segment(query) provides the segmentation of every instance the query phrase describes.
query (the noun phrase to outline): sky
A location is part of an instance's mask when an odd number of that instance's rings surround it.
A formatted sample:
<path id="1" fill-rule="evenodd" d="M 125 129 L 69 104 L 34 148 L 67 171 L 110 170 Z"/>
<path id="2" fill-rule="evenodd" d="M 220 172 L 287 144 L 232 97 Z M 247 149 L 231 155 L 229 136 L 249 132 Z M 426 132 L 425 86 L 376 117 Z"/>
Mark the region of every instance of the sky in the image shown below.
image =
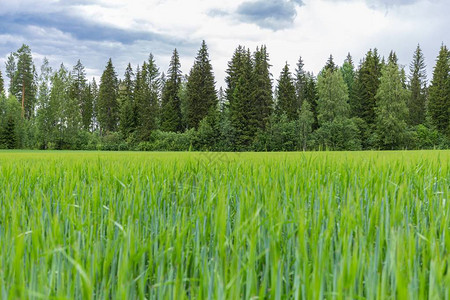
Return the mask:
<path id="1" fill-rule="evenodd" d="M 161 72 L 166 72 L 173 49 L 179 49 L 183 74 L 188 74 L 202 41 L 206 40 L 218 87 L 224 86 L 227 64 L 238 44 L 248 47 L 253 51 L 262 43 L 267 46 L 272 66 L 271 70 L 275 83 L 282 68 L 287 61 L 293 73 L 300 55 L 307 71 L 318 73 L 331 53 L 338 65 L 342 64 L 349 51 L 357 65 L 369 49 L 378 48 L 380 54 L 387 57 L 391 50 L 395 50 L 399 58 L 399 63 L 408 67 L 418 43 L 422 47 L 426 61 L 429 81 L 441 43 L 450 46 L 450 0 L 129 0 L 0 0 L 0 70 L 5 78 L 5 62 L 9 53 L 15 51 L 24 43 L 30 45 L 38 73 L 44 57 L 48 58 L 52 67 L 57 69 L 61 63 L 70 69 L 80 60 L 86 68 L 87 76 L 99 78 L 110 57 L 120 78 L 130 62 L 134 68 L 148 58 L 150 52 L 154 55 Z"/>

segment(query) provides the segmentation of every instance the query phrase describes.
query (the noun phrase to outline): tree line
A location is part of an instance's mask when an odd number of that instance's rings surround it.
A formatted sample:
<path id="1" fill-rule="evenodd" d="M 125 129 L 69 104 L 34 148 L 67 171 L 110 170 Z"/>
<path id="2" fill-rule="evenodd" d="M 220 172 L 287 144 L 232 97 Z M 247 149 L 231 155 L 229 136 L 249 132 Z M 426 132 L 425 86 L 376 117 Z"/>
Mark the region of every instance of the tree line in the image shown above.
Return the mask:
<path id="1" fill-rule="evenodd" d="M 380 56 L 376 48 L 369 50 L 356 67 L 349 53 L 342 66 L 337 65 L 331 55 L 317 76 L 305 70 L 303 60 L 300 56 L 294 71 L 287 63 L 276 80 L 272 78 L 270 61 L 266 46 L 259 47 L 254 51 L 242 46 L 236 48 L 226 70 L 225 87 L 217 90 L 207 45 L 203 41 L 188 75 L 182 74 L 179 53 L 174 49 L 166 74 L 160 71 L 151 53 L 146 61 L 134 68 L 129 63 L 123 76 L 119 80 L 111 58 L 107 63 L 99 83 L 87 79 L 85 68 L 79 59 L 71 70 L 62 64 L 57 70 L 53 70 L 45 58 L 38 73 L 34 64 L 30 47 L 25 44 L 9 56 L 6 63 L 6 76 L 9 80 L 9 89 L 5 90 L 3 76 L 0 71 L 0 148 L 116 150 L 188 150 L 211 151 L 283 151 L 306 150 L 415 149 L 450 148 L 450 52 L 445 45 L 441 46 L 429 86 L 426 75 L 426 67 L 421 47 L 417 46 L 408 70 L 398 64 L 397 54 L 392 51 L 387 58 Z"/>

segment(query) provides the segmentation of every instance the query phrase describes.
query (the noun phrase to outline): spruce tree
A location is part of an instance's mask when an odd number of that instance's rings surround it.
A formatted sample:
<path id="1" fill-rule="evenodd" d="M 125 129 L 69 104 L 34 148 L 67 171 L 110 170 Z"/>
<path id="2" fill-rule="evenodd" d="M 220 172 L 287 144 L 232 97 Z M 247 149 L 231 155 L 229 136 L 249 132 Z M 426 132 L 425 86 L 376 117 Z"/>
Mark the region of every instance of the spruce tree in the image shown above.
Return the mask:
<path id="1" fill-rule="evenodd" d="M 2 76 L 2 72 L 0 70 L 0 95 L 5 94 L 4 84 L 4 80 Z"/>
<path id="2" fill-rule="evenodd" d="M 131 64 L 128 64 L 124 76 L 124 80 L 120 82 L 119 87 L 118 100 L 120 104 L 120 125 L 119 123 L 120 130 L 124 138 L 126 138 L 137 129 L 137 111 L 134 99 L 134 74 L 132 69 Z"/>
<path id="3" fill-rule="evenodd" d="M 53 75 L 51 79 L 51 85 L 49 105 L 51 108 L 51 112 L 48 116 L 47 122 L 52 125 L 48 133 L 51 138 L 49 140 L 54 143 L 56 149 L 64 149 L 66 142 L 66 129 L 68 121 L 66 113 L 66 104 L 70 102 L 69 92 L 70 78 L 68 71 L 62 63 L 60 67 Z"/>
<path id="4" fill-rule="evenodd" d="M 106 67 L 101 77 L 101 81 L 99 90 L 97 111 L 98 115 L 98 119 L 100 127 L 103 132 L 113 132 L 117 131 L 118 122 L 119 122 L 120 109 L 118 99 L 118 81 L 111 58 L 109 60 Z"/>
<path id="5" fill-rule="evenodd" d="M 277 92 L 277 101 L 276 110 L 278 115 L 286 115 L 289 121 L 295 120 L 298 116 L 298 112 L 300 108 L 297 105 L 295 90 L 295 88 L 291 73 L 289 69 L 289 65 L 286 63 L 281 73 L 278 81 Z"/>
<path id="6" fill-rule="evenodd" d="M 139 138 L 143 140 L 149 140 L 151 132 L 157 128 L 158 122 L 159 98 L 159 93 L 161 82 L 159 70 L 152 54 L 150 54 L 149 57 L 148 62 L 144 64 L 141 72 L 138 71 L 136 77 L 136 89 L 135 94 L 138 110 Z"/>
<path id="7" fill-rule="evenodd" d="M 181 100 L 179 96 L 179 92 L 181 84 L 181 79 L 182 75 L 180 70 L 181 66 L 178 52 L 175 48 L 170 62 L 167 76 L 162 93 L 161 130 L 169 132 L 177 132 L 181 131 L 182 127 Z"/>
<path id="8" fill-rule="evenodd" d="M 314 116 L 312 111 L 311 110 L 311 106 L 309 102 L 307 101 L 303 101 L 300 112 L 298 120 L 299 132 L 299 145 L 301 145 L 303 151 L 306 151 L 310 138 L 313 128 L 314 120 Z"/>
<path id="9" fill-rule="evenodd" d="M 347 86 L 349 97 L 349 103 L 355 102 L 351 99 L 354 95 L 353 91 L 353 87 L 355 79 L 355 70 L 352 57 L 349 52 L 343 64 L 343 65 L 340 70 L 341 70 L 343 78 Z"/>
<path id="10" fill-rule="evenodd" d="M 424 57 L 421 49 L 418 44 L 413 56 L 413 60 L 410 65 L 410 69 L 409 82 L 408 87 L 410 91 L 410 98 L 408 99 L 409 117 L 409 124 L 414 126 L 425 123 L 426 101 L 426 80 L 427 82 L 426 73 L 426 66 L 424 61 Z"/>
<path id="11" fill-rule="evenodd" d="M 226 93 L 229 104 L 230 121 L 235 133 L 235 139 L 234 143 L 237 150 L 244 150 L 248 149 L 252 143 L 258 128 L 254 121 L 256 112 L 253 97 L 254 93 L 253 74 L 253 65 L 250 52 L 240 45 L 235 51 L 231 60 L 228 64 L 227 75 L 225 79 L 227 86 Z"/>
<path id="12" fill-rule="evenodd" d="M 304 91 L 305 101 L 308 101 L 309 104 L 314 117 L 313 130 L 317 129 L 319 125 L 318 122 L 317 116 L 318 116 L 317 104 L 318 100 L 318 96 L 316 83 L 316 79 L 312 73 L 308 72 L 306 74 L 305 88 Z"/>
<path id="13" fill-rule="evenodd" d="M 208 49 L 204 40 L 199 50 L 193 66 L 188 77 L 186 88 L 186 122 L 188 128 L 198 128 L 199 123 L 206 117 L 211 110 L 216 110 L 218 102 L 217 95 L 215 88 L 215 81 L 211 63 L 209 58 Z"/>
<path id="14" fill-rule="evenodd" d="M 252 97 L 254 102 L 254 106 L 255 126 L 260 129 L 264 130 L 272 113 L 273 106 L 272 81 L 270 71 L 269 55 L 268 55 L 266 46 L 264 45 L 257 49 L 254 55 L 253 84 L 254 84 Z"/>
<path id="15" fill-rule="evenodd" d="M 402 86 L 401 72 L 397 64 L 394 54 L 389 59 L 388 64 L 383 68 L 380 85 L 376 97 L 377 104 L 376 109 L 376 135 L 380 146 L 384 149 L 395 149 L 404 146 L 406 142 L 406 132 L 408 112 L 406 102 L 410 93 Z"/>
<path id="16" fill-rule="evenodd" d="M 363 119 L 367 124 L 372 125 L 375 123 L 375 110 L 376 102 L 375 97 L 380 83 L 381 67 L 380 58 L 376 49 L 372 50 L 369 50 L 361 64 L 357 72 L 354 89 L 355 89 L 355 97 L 353 105 L 354 115 Z"/>
<path id="17" fill-rule="evenodd" d="M 72 71 L 72 84 L 70 90 L 70 95 L 78 105 L 80 109 L 81 119 L 83 129 L 88 130 L 90 129 L 92 118 L 92 103 L 90 98 L 88 95 L 88 88 L 85 69 L 83 65 L 80 60 L 78 60 Z"/>
<path id="18" fill-rule="evenodd" d="M 8 90 L 10 95 L 14 95 L 14 78 L 16 71 L 16 63 L 13 52 L 12 54 L 11 52 L 7 59 L 6 64 L 6 75 L 9 79 L 9 88 Z"/>
<path id="19" fill-rule="evenodd" d="M 449 51 L 445 45 L 442 45 L 440 49 L 434 69 L 433 76 L 429 90 L 429 100 L 428 109 L 432 123 L 441 134 L 450 134 L 450 128 L 449 130 L 450 120 L 450 68 L 449 64 L 450 56 Z"/>
<path id="20" fill-rule="evenodd" d="M 302 58 L 300 55 L 297 65 L 295 79 L 295 87 L 296 91 L 297 103 L 298 107 L 302 107 L 304 99 L 306 98 L 307 80 L 307 74 L 304 69 L 304 63 Z"/>

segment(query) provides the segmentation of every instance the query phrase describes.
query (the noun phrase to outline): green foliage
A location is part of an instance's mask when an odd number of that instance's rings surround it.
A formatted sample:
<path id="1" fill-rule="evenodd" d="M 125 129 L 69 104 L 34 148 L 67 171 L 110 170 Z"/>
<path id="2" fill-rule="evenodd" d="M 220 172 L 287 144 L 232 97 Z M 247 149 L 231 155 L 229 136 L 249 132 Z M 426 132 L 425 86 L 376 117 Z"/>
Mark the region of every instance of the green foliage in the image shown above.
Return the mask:
<path id="1" fill-rule="evenodd" d="M 311 106 L 308 101 L 303 101 L 300 112 L 298 121 L 299 141 L 299 145 L 303 151 L 307 150 L 308 146 L 311 142 L 311 138 L 313 130 L 314 119 L 314 115 L 311 110 Z"/>
<path id="2" fill-rule="evenodd" d="M 406 145 L 407 137 L 406 133 L 407 127 L 408 110 L 406 102 L 409 97 L 409 92 L 403 86 L 401 79 L 401 74 L 395 59 L 390 59 L 388 64 L 383 68 L 382 73 L 381 82 L 376 97 L 377 104 L 376 111 L 376 134 L 379 146 L 383 149 L 396 149 L 404 147 Z"/>
<path id="3" fill-rule="evenodd" d="M 254 109 L 255 111 L 254 116 L 255 120 L 254 121 L 257 128 L 261 130 L 265 129 L 273 110 L 272 81 L 270 71 L 269 55 L 267 51 L 267 47 L 264 45 L 258 48 L 254 54 L 253 85 L 254 85 L 252 97 L 254 102 Z"/>
<path id="4" fill-rule="evenodd" d="M 349 118 L 350 108 L 348 102 L 348 90 L 340 71 L 325 68 L 318 78 L 317 88 L 318 90 L 318 117 L 319 125 L 322 126 L 326 123 L 332 122 L 337 118 Z"/>
<path id="5" fill-rule="evenodd" d="M 4 83 L 4 81 L 1 70 L 0 73 L 0 95 L 5 94 Z"/>
<path id="6" fill-rule="evenodd" d="M 22 105 L 23 115 L 28 119 L 34 116 L 34 110 L 36 102 L 36 94 L 37 88 L 35 79 L 36 75 L 35 67 L 32 59 L 31 50 L 28 45 L 23 44 L 19 49 L 8 58 L 7 67 L 7 73 L 10 80 L 10 93 L 14 95 Z"/>
<path id="7" fill-rule="evenodd" d="M 97 110 L 97 115 L 101 130 L 105 133 L 112 132 L 116 131 L 118 126 L 119 118 L 120 114 L 120 110 L 118 98 L 118 81 L 111 58 L 109 60 L 106 67 L 101 77 L 101 81 L 99 90 Z"/>
<path id="8" fill-rule="evenodd" d="M 446 46 L 442 45 L 441 47 L 433 73 L 433 77 L 429 91 L 429 101 L 428 108 L 432 123 L 440 133 L 450 135 L 450 58 L 450 53 Z"/>
<path id="9" fill-rule="evenodd" d="M 179 96 L 179 92 L 181 85 L 181 66 L 179 56 L 177 50 L 175 49 L 172 56 L 169 67 L 168 73 L 168 77 L 164 84 L 164 87 L 162 93 L 162 102 L 161 125 L 161 130 L 169 132 L 178 132 L 182 130 L 181 100 Z"/>
<path id="10" fill-rule="evenodd" d="M 289 69 L 289 65 L 286 63 L 282 71 L 278 80 L 278 84 L 276 94 L 277 98 L 276 107 L 276 111 L 279 116 L 285 114 L 290 121 L 294 120 L 298 118 L 298 112 L 300 108 L 299 104 L 297 100 L 295 87 L 290 70 Z"/>
<path id="11" fill-rule="evenodd" d="M 409 117 L 409 124 L 413 125 L 413 126 L 425 123 L 426 103 L 426 91 L 427 89 L 426 84 L 427 80 L 426 75 L 426 66 L 424 61 L 424 57 L 421 49 L 419 45 L 418 45 L 414 53 L 413 60 L 410 65 L 410 71 L 409 82 L 410 98 L 408 99 Z"/>
<path id="12" fill-rule="evenodd" d="M 217 109 L 218 105 L 218 101 L 215 86 L 215 81 L 211 63 L 209 59 L 208 49 L 204 40 L 203 41 L 192 68 L 189 75 L 186 87 L 186 98 L 187 102 L 186 109 L 186 114 L 187 128 L 198 128 L 200 121 L 203 120 L 211 109 Z"/>

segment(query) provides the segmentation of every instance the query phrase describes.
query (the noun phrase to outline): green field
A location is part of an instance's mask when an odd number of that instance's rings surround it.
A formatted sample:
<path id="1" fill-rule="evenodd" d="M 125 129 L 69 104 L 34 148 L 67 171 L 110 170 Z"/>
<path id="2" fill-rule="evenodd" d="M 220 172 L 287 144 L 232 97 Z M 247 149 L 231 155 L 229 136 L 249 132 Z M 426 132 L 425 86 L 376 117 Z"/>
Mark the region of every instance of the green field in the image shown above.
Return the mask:
<path id="1" fill-rule="evenodd" d="M 169 153 L 31 152 L 0 152 L 0 297 L 4 299 L 183 299 L 293 298 L 298 299 L 450 299 L 450 198 L 450 151 L 306 153 Z"/>

